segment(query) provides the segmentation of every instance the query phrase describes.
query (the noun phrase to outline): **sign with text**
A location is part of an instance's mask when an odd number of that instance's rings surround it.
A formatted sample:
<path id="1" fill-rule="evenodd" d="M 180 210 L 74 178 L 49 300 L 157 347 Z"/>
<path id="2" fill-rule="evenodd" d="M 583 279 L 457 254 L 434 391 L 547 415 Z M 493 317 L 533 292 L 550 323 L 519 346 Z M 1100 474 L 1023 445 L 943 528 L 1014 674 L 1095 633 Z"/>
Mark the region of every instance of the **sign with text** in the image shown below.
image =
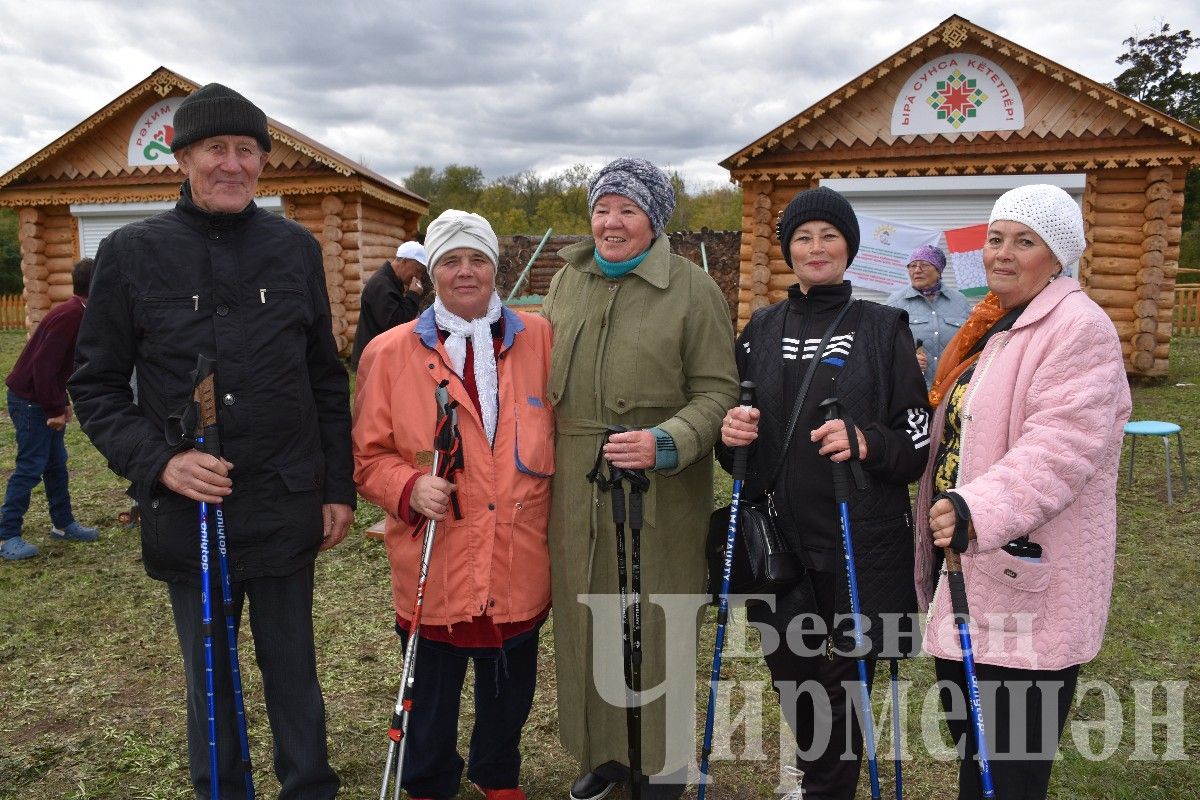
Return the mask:
<path id="1" fill-rule="evenodd" d="M 856 287 L 873 289 L 890 293 L 910 286 L 906 268 L 910 255 L 919 247 L 926 245 L 937 245 L 940 238 L 940 231 L 863 215 L 856 215 L 860 228 L 860 247 L 854 260 L 847 270 L 845 277 Z"/>
<path id="2" fill-rule="evenodd" d="M 171 151 L 171 144 L 173 140 L 173 115 L 183 97 L 170 97 L 156 102 L 144 110 L 135 123 L 129 137 L 127 151 L 127 161 L 130 166 L 176 165 L 176 161 Z"/>
<path id="3" fill-rule="evenodd" d="M 1017 130 L 1024 126 L 1023 104 L 1016 83 L 1007 72 L 989 60 L 973 54 L 959 52 L 945 55 L 925 63 L 904 82 L 896 98 L 891 121 L 892 135 L 945 134 L 982 131 Z"/>

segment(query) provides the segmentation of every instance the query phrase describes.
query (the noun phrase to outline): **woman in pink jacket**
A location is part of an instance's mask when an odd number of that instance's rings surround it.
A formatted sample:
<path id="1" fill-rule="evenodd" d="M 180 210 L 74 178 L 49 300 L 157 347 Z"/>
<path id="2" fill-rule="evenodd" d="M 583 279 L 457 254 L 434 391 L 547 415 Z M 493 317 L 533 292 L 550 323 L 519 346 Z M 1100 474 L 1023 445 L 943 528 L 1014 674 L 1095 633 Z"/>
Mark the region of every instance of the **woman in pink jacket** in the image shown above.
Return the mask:
<path id="1" fill-rule="evenodd" d="M 1115 488 L 1123 429 L 1132 406 L 1119 341 L 1110 319 L 1062 269 L 1078 260 L 1086 247 L 1080 207 L 1061 188 L 1032 184 L 1004 193 L 992 211 L 983 257 L 990 291 L 943 354 L 929 397 L 936 408 L 932 433 L 935 454 L 921 481 L 917 520 L 915 571 L 919 602 L 930 611 L 923 647 L 935 658 L 948 725 L 961 755 L 959 798 L 979 798 L 980 780 L 964 697 L 965 679 L 946 578 L 938 574 L 944 546 L 961 554 L 996 797 L 1009 799 L 1046 797 L 1053 759 L 1073 696 L 1080 666 L 1097 655 L 1102 640 L 1111 596 L 1116 534 Z"/>
<path id="2" fill-rule="evenodd" d="M 353 435 L 355 479 L 360 494 L 388 511 L 385 533 L 398 631 L 403 640 L 411 631 L 423 538 L 417 529 L 423 517 L 439 521 L 424 598 L 403 778 L 409 797 L 445 800 L 458 796 L 464 763 L 456 748 L 461 693 L 467 667 L 473 663 L 475 677 L 474 722 L 466 774 L 487 800 L 525 800 L 519 785 L 521 732 L 531 707 L 535 682 L 539 630 L 551 607 L 547 535 L 551 477 L 554 471 L 554 423 L 546 392 L 551 336 L 546 320 L 503 307 L 495 290 L 498 239 L 484 217 L 449 209 L 428 225 L 425 244 L 436 295 L 435 304 L 413 321 L 378 335 L 366 348 L 359 366 Z M 451 483 L 430 473 L 436 417 L 435 389 L 443 380 L 458 409 L 464 466 Z M 461 518 L 450 511 L 452 494 L 457 497 Z"/>

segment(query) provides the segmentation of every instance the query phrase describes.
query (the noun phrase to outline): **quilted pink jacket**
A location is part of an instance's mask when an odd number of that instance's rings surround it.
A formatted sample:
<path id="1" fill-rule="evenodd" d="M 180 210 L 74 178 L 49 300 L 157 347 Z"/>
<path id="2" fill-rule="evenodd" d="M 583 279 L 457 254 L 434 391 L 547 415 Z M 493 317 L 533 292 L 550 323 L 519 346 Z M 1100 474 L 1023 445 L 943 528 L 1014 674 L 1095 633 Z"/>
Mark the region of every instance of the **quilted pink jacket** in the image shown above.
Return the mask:
<path id="1" fill-rule="evenodd" d="M 962 556 L 976 661 L 1017 668 L 1056 670 L 1091 660 L 1099 650 L 1106 624 L 1113 580 L 1116 532 L 1116 486 L 1123 430 L 1132 406 L 1119 340 L 1111 321 L 1072 278 L 1059 277 L 1034 298 L 1013 327 L 989 340 L 978 362 L 965 399 L 961 459 L 956 491 L 968 504 L 977 537 Z M 932 457 L 920 484 L 916 518 L 915 573 L 919 605 L 929 610 L 923 648 L 934 656 L 961 660 L 946 577 L 932 575 L 934 553 L 928 527 L 933 465 Z M 1021 560 L 1000 548 L 1024 534 L 1043 548 L 1040 564 Z M 936 454 L 944 427 L 945 403 L 935 413 L 931 454 Z"/>

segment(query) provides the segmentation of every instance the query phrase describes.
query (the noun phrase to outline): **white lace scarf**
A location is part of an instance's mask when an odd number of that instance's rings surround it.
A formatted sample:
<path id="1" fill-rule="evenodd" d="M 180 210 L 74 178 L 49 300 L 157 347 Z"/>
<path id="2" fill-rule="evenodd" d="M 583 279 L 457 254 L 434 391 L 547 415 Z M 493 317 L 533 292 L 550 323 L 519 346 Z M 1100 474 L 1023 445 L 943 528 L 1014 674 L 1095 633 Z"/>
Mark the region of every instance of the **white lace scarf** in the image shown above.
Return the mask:
<path id="1" fill-rule="evenodd" d="M 501 316 L 502 305 L 498 294 L 493 292 L 485 315 L 470 322 L 447 310 L 440 297 L 435 298 L 433 307 L 437 326 L 449 334 L 444 345 L 455 373 L 462 379 L 466 358 L 467 340 L 471 343 L 473 355 L 473 369 L 484 428 L 490 445 L 494 445 L 494 441 L 498 415 L 498 386 L 497 369 L 491 327 Z"/>

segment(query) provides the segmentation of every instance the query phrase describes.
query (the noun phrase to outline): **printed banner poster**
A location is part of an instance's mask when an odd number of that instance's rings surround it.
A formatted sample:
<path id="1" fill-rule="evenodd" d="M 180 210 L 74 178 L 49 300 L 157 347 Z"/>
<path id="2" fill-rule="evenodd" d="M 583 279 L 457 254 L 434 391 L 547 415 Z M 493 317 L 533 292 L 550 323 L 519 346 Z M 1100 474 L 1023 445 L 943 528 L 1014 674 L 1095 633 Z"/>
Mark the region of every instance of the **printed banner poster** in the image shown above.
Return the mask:
<path id="1" fill-rule="evenodd" d="M 891 133 L 895 135 L 938 134 L 1021 129 L 1024 125 L 1023 103 L 1016 83 L 1004 70 L 988 60 L 973 54 L 960 52 L 946 55 L 929 61 L 914 72 L 902 86 L 896 98 L 891 121 Z"/>
<path id="2" fill-rule="evenodd" d="M 906 266 L 913 251 L 924 245 L 937 245 L 940 238 L 940 231 L 863 215 L 856 215 L 861 231 L 860 247 L 854 260 L 847 270 L 845 277 L 856 287 L 879 290 L 890 293 L 909 286 Z"/>
<path id="3" fill-rule="evenodd" d="M 130 132 L 127 149 L 127 161 L 130 166 L 176 165 L 176 161 L 171 151 L 171 144 L 173 140 L 173 118 L 176 108 L 184 97 L 172 97 L 156 102 L 144 110 Z"/>

